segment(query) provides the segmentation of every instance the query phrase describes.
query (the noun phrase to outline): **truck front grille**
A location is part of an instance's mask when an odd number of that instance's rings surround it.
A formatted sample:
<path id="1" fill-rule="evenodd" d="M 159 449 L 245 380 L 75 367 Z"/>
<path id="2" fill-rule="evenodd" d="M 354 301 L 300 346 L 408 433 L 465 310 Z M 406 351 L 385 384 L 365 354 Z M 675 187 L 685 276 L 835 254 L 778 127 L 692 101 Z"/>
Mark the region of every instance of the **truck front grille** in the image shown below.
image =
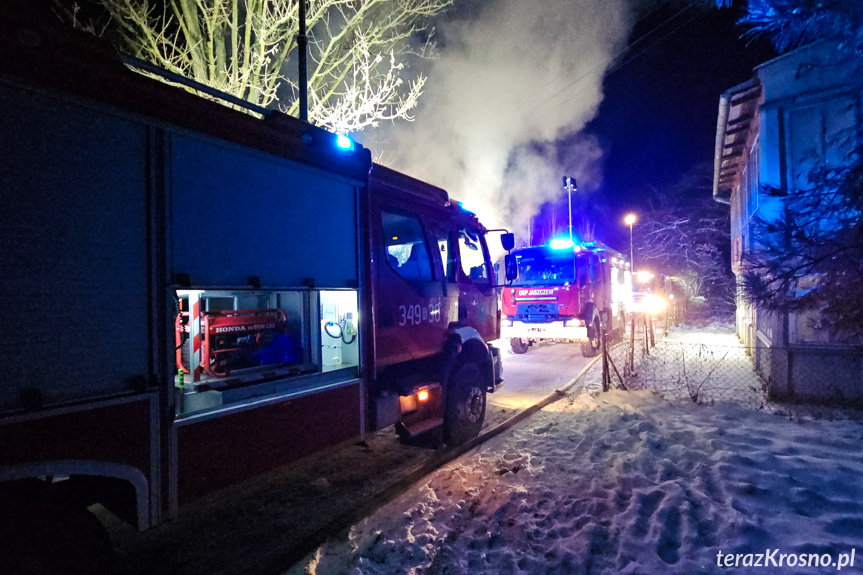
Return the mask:
<path id="1" fill-rule="evenodd" d="M 517 319 L 526 323 L 541 323 L 559 320 L 558 303 L 535 303 L 533 304 L 517 304 Z"/>
<path id="2" fill-rule="evenodd" d="M 518 304 L 517 309 L 518 315 L 535 315 L 539 314 L 546 315 L 558 315 L 558 304 L 556 303 L 551 304 L 539 303 L 533 304 Z"/>

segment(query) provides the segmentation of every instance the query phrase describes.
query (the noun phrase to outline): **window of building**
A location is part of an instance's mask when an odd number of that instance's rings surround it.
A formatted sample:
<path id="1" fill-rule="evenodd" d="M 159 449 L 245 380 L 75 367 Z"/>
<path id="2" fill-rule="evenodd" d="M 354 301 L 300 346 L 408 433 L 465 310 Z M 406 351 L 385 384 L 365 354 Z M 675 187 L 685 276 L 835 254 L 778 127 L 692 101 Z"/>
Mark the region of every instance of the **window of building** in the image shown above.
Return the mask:
<path id="1" fill-rule="evenodd" d="M 747 166 L 745 184 L 746 189 L 745 222 L 753 217 L 757 210 L 759 202 L 759 184 L 760 160 L 759 143 L 757 138 L 749 152 Z"/>
<path id="2" fill-rule="evenodd" d="M 756 326 L 758 331 L 770 340 L 773 341 L 773 314 L 761 306 L 756 308 Z"/>

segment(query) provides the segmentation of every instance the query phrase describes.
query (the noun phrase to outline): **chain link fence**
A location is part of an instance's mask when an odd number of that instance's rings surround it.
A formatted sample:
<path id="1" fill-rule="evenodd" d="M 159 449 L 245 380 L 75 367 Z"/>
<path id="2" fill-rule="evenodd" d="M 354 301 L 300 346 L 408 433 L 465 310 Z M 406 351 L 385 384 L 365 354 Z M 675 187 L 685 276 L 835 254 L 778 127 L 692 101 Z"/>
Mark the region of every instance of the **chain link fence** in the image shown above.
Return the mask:
<path id="1" fill-rule="evenodd" d="M 673 323 L 657 322 L 652 326 L 640 316 L 630 324 L 623 342 L 608 341 L 604 347 L 605 352 L 596 369 L 603 389 L 616 388 L 631 390 L 651 389 L 667 399 L 684 400 L 708 404 L 723 401 L 730 401 L 756 408 L 782 411 L 793 405 L 813 405 L 863 409 L 863 350 L 856 348 L 786 348 L 759 346 L 751 348 L 736 344 L 736 338 L 715 338 L 723 343 L 713 343 L 711 336 L 698 332 L 700 337 L 668 337 L 668 331 L 674 332 Z"/>

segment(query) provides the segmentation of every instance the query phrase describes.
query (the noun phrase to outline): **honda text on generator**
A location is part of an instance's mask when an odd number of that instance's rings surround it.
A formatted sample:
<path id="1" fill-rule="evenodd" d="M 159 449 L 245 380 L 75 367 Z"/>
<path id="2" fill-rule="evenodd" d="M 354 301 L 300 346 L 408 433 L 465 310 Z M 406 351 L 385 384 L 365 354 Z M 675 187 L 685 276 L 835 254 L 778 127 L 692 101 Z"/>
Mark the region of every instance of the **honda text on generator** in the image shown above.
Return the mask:
<path id="1" fill-rule="evenodd" d="M 549 245 L 518 248 L 510 254 L 517 261 L 518 279 L 502 289 L 502 337 L 509 339 L 513 353 L 524 354 L 531 345 L 544 340 L 580 342 L 583 356 L 592 357 L 598 353 L 604 328 L 612 335 L 622 336 L 625 330 L 627 310 L 631 304 L 631 286 L 629 264 L 621 254 L 598 242 L 575 244 L 567 240 L 556 240 Z"/>
<path id="2" fill-rule="evenodd" d="M 500 314 L 485 227 L 440 189 L 372 163 L 369 151 L 348 140 L 280 113 L 261 109 L 187 81 L 233 108 L 134 72 L 130 66 L 160 72 L 143 62 L 123 60 L 100 39 L 72 30 L 51 28 L 51 18 L 36 24 L 5 10 L 0 15 L 0 159 L 1 218 L 0 285 L 3 328 L 16 336 L 3 339 L 0 401 L 0 573 L 43 561 L 34 572 L 65 571 L 64 558 L 85 548 L 93 519 L 85 508 L 98 502 L 143 530 L 177 514 L 181 504 L 338 443 L 393 424 L 404 439 L 433 431 L 453 445 L 477 435 L 484 420 L 487 394 L 502 384 L 500 353 L 486 342 L 499 338 Z M 512 234 L 501 235 L 505 249 L 512 249 Z"/>

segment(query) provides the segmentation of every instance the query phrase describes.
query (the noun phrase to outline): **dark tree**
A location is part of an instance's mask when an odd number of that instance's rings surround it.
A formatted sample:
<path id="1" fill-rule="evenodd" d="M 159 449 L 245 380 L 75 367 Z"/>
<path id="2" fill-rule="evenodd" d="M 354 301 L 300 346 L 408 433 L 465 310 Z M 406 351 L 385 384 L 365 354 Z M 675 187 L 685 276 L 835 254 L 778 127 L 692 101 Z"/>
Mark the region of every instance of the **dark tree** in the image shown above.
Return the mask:
<path id="1" fill-rule="evenodd" d="M 863 164 L 857 159 L 849 163 L 848 167 L 816 170 L 809 177 L 811 185 L 788 194 L 778 190 L 762 190 L 765 194 L 781 197 L 784 204 L 784 215 L 775 220 L 756 219 L 753 226 L 755 246 L 744 258 L 744 298 L 750 302 L 774 311 L 787 312 L 821 311 L 815 316 L 816 328 L 826 329 L 834 341 L 859 341 L 860 329 L 863 324 Z"/>
<path id="2" fill-rule="evenodd" d="M 634 235 L 636 270 L 647 269 L 670 276 L 679 293 L 685 295 L 687 302 L 704 306 L 707 314 L 728 319 L 733 316 L 734 296 L 734 281 L 730 266 L 729 214 L 727 208 L 713 201 L 711 193 L 711 165 L 701 165 L 673 186 L 655 192 L 649 208 L 640 214 Z"/>
<path id="3" fill-rule="evenodd" d="M 767 36 L 779 52 L 784 52 L 815 41 L 824 40 L 834 40 L 839 42 L 841 48 L 863 56 L 863 3 L 855 0 L 749 0 L 747 4 L 747 14 L 740 22 L 748 29 L 750 34 Z M 719 4 L 730 4 L 730 0 L 720 0 Z"/>

